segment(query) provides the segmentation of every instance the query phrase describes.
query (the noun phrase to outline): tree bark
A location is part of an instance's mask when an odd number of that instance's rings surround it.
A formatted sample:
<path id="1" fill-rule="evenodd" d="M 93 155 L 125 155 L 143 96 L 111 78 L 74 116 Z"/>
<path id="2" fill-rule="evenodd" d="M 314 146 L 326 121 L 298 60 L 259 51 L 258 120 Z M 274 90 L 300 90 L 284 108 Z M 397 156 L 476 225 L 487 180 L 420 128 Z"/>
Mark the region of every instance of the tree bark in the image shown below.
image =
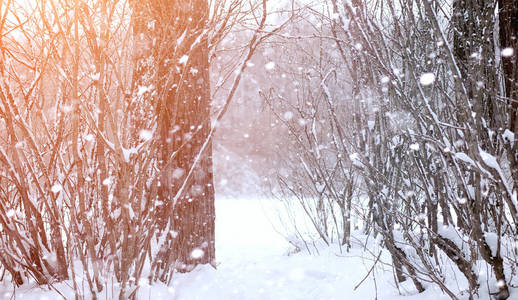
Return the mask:
<path id="1" fill-rule="evenodd" d="M 207 25 L 209 10 L 206 0 L 186 0 L 172 1 L 162 0 L 160 1 L 133 1 L 134 16 L 133 23 L 135 36 L 145 50 L 137 49 L 140 54 L 140 64 L 135 72 L 140 77 L 155 77 L 155 114 L 157 118 L 158 126 L 156 137 L 159 145 L 158 163 L 159 169 L 159 200 L 164 203 L 158 211 L 158 225 L 161 230 L 172 229 L 167 241 L 167 249 L 162 249 L 159 269 L 163 270 L 159 276 L 161 280 L 168 280 L 168 267 L 175 266 L 178 271 L 188 271 L 200 264 L 212 263 L 215 258 L 215 217 L 212 163 L 212 142 L 208 140 L 208 146 L 202 151 L 203 146 L 207 141 L 211 127 L 210 113 L 211 109 L 209 70 L 208 41 L 204 31 Z M 180 190 L 185 180 L 184 190 Z"/>
<path id="2" fill-rule="evenodd" d="M 495 26 L 494 15 L 495 8 L 493 3 L 479 0 L 457 0 L 453 2 L 454 16 L 452 20 L 454 32 L 454 53 L 462 75 L 461 80 L 466 88 L 467 95 L 459 95 L 460 102 L 466 96 L 473 101 L 472 111 L 476 113 L 475 122 L 476 131 L 480 136 L 480 140 L 466 137 L 468 152 L 474 152 L 477 146 L 491 151 L 493 143 L 492 138 L 487 133 L 487 128 L 498 128 L 501 123 L 501 116 L 496 109 L 494 96 L 498 90 L 495 60 L 493 30 Z M 507 299 L 509 295 L 508 287 L 503 269 L 503 262 L 500 252 L 492 254 L 491 250 L 485 241 L 483 229 L 484 202 L 488 200 L 482 197 L 480 187 L 476 188 L 474 197 L 466 196 L 469 200 L 470 230 L 473 239 L 477 244 L 480 255 L 492 268 L 499 283 L 498 299 Z M 476 186 L 481 179 L 481 174 L 472 173 L 469 177 L 469 185 Z M 465 273 L 470 283 L 470 288 L 473 289 L 469 273 Z M 500 0 L 498 4 L 503 4 L 508 0 Z M 455 261 L 461 270 L 463 265 Z M 511 123 L 515 121 L 511 115 Z"/>
<path id="3" fill-rule="evenodd" d="M 502 57 L 502 63 L 505 86 L 505 95 L 510 101 L 510 128 L 514 133 L 518 133 L 518 126 L 517 122 L 518 110 L 518 102 L 516 101 L 518 97 L 518 61 L 517 57 L 518 45 L 518 3 L 514 0 L 498 0 L 499 12 L 499 33 L 500 47 L 501 49 L 512 48 L 514 52 L 514 55 Z"/>

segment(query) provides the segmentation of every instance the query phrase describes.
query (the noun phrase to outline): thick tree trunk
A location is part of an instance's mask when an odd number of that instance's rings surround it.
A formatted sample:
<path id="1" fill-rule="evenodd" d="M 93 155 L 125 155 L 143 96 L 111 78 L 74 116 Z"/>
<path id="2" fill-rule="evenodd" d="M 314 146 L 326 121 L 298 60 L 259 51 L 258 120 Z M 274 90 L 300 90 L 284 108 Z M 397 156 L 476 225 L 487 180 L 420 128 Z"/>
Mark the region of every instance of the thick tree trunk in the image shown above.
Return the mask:
<path id="1" fill-rule="evenodd" d="M 176 260 L 178 270 L 186 272 L 198 264 L 212 263 L 215 258 L 214 235 L 214 226 L 215 218 L 212 164 L 212 149 L 210 140 L 208 147 L 202 151 L 202 146 L 206 141 L 211 130 L 210 113 L 210 90 L 208 56 L 208 46 L 206 40 L 202 40 L 199 45 L 192 49 L 186 55 L 190 56 L 185 68 L 189 72 L 179 75 L 178 88 L 172 90 L 168 97 L 166 118 L 163 123 L 163 141 L 166 146 L 163 153 L 164 162 L 173 152 L 178 151 L 176 156 L 163 171 L 173 182 L 163 179 L 171 189 L 167 192 L 172 196 L 177 194 L 184 181 L 187 180 L 187 185 L 174 208 L 170 207 L 168 214 L 172 208 L 173 216 L 172 223 L 177 235 L 172 245 Z M 196 9 L 202 9 L 202 5 L 191 4 L 192 15 L 197 14 Z M 201 156 L 190 177 L 188 175 L 198 155 Z M 187 45 L 192 45 L 199 36 L 193 34 Z"/>
<path id="2" fill-rule="evenodd" d="M 158 212 L 159 228 L 165 230 L 169 224 L 172 231 L 168 236 L 167 249 L 162 249 L 159 269 L 162 269 L 160 279 L 167 281 L 169 269 L 174 266 L 180 271 L 188 271 L 200 264 L 212 263 L 215 258 L 215 217 L 212 163 L 212 141 L 208 140 L 211 128 L 210 115 L 211 100 L 210 95 L 208 44 L 207 38 L 203 32 L 207 25 L 209 9 L 206 0 L 188 0 L 172 1 L 163 0 L 159 1 L 136 1 L 132 3 L 135 15 L 133 22 L 136 39 L 140 40 L 139 46 L 146 50 L 138 49 L 140 61 L 145 63 L 138 64 L 136 76 L 147 77 L 155 77 L 156 113 L 158 123 L 159 155 L 158 163 L 160 175 L 159 198 L 164 204 Z"/>
<path id="3" fill-rule="evenodd" d="M 501 119 L 502 115 L 497 109 L 495 96 L 498 90 L 493 33 L 495 25 L 494 14 L 495 8 L 494 3 L 480 0 L 455 0 L 453 4 L 453 14 L 452 23 L 454 31 L 454 54 L 462 76 L 461 81 L 468 95 L 462 95 L 463 91 L 459 93 L 458 98 L 460 102 L 467 98 L 473 102 L 472 112 L 476 112 L 474 125 L 479 138 L 469 138 L 470 133 L 465 130 L 466 151 L 471 152 L 478 151 L 478 146 L 493 152 L 495 143 L 489 134 L 487 128 L 497 128 L 505 122 Z M 478 247 L 478 251 L 482 257 L 492 268 L 499 283 L 499 289 L 497 293 L 497 299 L 507 299 L 509 295 L 508 287 L 503 269 L 503 260 L 500 252 L 492 253 L 490 248 L 485 241 L 483 228 L 484 204 L 488 199 L 482 196 L 481 186 L 477 184 L 481 181 L 481 175 L 477 173 L 470 173 L 469 178 L 469 185 L 477 187 L 473 196 L 466 195 L 469 203 L 468 207 L 471 218 L 468 230 Z M 475 278 L 467 266 L 466 261 L 453 260 L 464 274 L 470 283 L 470 290 L 475 290 Z M 448 255 L 447 244 L 438 244 Z M 459 115 L 459 121 L 464 122 L 463 118 Z"/>
<path id="4" fill-rule="evenodd" d="M 499 39 L 501 49 L 511 48 L 514 53 L 510 56 L 502 56 L 502 65 L 505 88 L 505 96 L 509 101 L 509 128 L 515 135 L 518 134 L 518 2 L 515 0 L 498 0 L 499 12 Z M 508 158 L 510 165 L 511 173 L 514 183 L 518 182 L 518 143 L 508 143 Z M 515 193 L 518 187 L 514 186 L 513 191 Z"/>
<path id="5" fill-rule="evenodd" d="M 518 112 L 518 57 L 517 59 L 518 51 L 518 2 L 514 0 L 498 0 L 499 12 L 499 25 L 500 29 L 499 34 L 500 45 L 501 49 L 509 48 L 513 49 L 514 54 L 510 56 L 503 56 L 502 59 L 503 72 L 505 85 L 505 96 L 509 99 L 511 104 L 510 117 L 510 128 L 513 132 L 518 133 L 518 126 L 517 122 Z"/>

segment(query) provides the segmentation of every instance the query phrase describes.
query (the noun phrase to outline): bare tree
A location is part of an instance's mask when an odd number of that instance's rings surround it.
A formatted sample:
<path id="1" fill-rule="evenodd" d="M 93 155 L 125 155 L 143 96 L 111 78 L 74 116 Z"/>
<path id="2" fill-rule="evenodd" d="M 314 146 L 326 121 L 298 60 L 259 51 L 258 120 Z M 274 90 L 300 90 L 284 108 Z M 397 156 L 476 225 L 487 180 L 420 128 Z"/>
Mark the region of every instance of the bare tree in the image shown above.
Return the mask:
<path id="1" fill-rule="evenodd" d="M 158 200 L 163 202 L 159 214 L 159 228 L 164 231 L 170 223 L 170 229 L 175 231 L 174 238 L 170 237 L 170 245 L 160 259 L 164 265 L 178 263 L 181 270 L 188 270 L 199 263 L 212 263 L 215 258 L 214 237 L 214 193 L 212 167 L 211 143 L 200 153 L 201 148 L 207 138 L 211 128 L 210 115 L 209 40 L 207 29 L 209 20 L 209 9 L 207 1 L 185 1 L 172 4 L 168 1 L 155 1 L 151 2 L 135 1 L 131 5 L 135 15 L 133 19 L 133 33 L 137 39 L 142 39 L 140 51 L 145 53 L 138 58 L 136 74 L 136 85 L 156 84 L 154 88 L 157 95 L 154 106 L 158 127 L 156 135 L 160 145 L 158 161 L 159 177 Z M 193 172 L 189 172 L 198 155 L 202 156 Z M 188 181 L 184 191 L 179 191 L 184 180 Z M 193 255 L 194 250 L 198 250 L 204 255 Z M 147 78 L 158 78 L 149 83 L 145 82 Z M 179 198 L 174 198 L 178 192 L 182 194 Z"/>
<path id="2" fill-rule="evenodd" d="M 184 1 L 171 3 L 167 1 L 78 1 L 0 2 L 0 71 L 2 75 L 0 86 L 0 162 L 5 170 L 0 178 L 0 220 L 3 231 L 0 261 L 17 285 L 23 284 L 26 276 L 32 276 L 40 285 L 71 278 L 78 299 L 82 297 L 80 278 L 84 278 L 89 294 L 95 299 L 113 276 L 120 284 L 119 299 L 136 298 L 139 280 L 146 275 L 151 283 L 157 280 L 170 282 L 175 270 L 187 271 L 199 264 L 214 263 L 214 201 L 211 142 L 216 126 L 230 104 L 243 72 L 256 49 L 271 33 L 265 31 L 268 12 L 265 1 L 256 3 L 228 2 Z M 238 23 L 249 32 L 236 68 L 229 93 L 225 96 L 223 109 L 213 111 L 209 72 L 211 60 L 217 53 L 221 41 Z M 262 17 L 258 20 L 248 17 L 252 11 Z M 153 266 L 150 274 L 146 273 L 145 264 Z M 76 276 L 77 262 L 83 274 Z"/>
<path id="3" fill-rule="evenodd" d="M 517 219 L 517 204 L 513 194 L 516 184 L 514 160 L 514 133 L 509 130 L 513 117 L 513 96 L 501 91 L 501 81 L 508 90 L 515 82 L 505 69 L 515 62 L 512 45 L 501 38 L 501 53 L 497 51 L 497 39 L 493 35 L 500 21 L 500 34 L 511 36 L 508 26 L 512 19 L 511 4 L 496 14 L 496 2 L 460 1 L 329 1 L 326 9 L 312 11 L 325 26 L 314 35 L 335 43 L 331 56 L 339 59 L 335 72 L 350 80 L 349 95 L 331 85 L 321 90 L 336 103 L 353 103 L 348 108 L 354 115 L 349 119 L 340 115 L 335 122 L 332 114 L 327 118 L 345 128 L 354 128 L 351 136 L 339 137 L 339 131 L 327 129 L 326 134 L 344 142 L 340 155 L 349 158 L 361 178 L 368 200 L 365 231 L 381 235 L 384 246 L 391 255 L 397 283 L 410 278 L 418 292 L 424 291 L 426 282 L 433 282 L 452 298 L 457 299 L 459 295 L 445 283 L 442 262 L 446 260 L 454 264 L 467 280 L 465 291 L 471 299 L 479 292 L 478 263 L 482 262 L 492 269 L 495 286 L 489 289 L 498 299 L 507 299 L 509 295 L 507 268 L 512 269 L 513 261 L 508 255 L 515 239 Z M 309 94 L 292 103 L 294 110 L 303 108 L 306 102 L 319 103 Z M 305 147 L 299 155 L 313 155 L 314 149 Z M 325 56 L 313 54 L 312 60 L 320 64 Z M 330 84 L 334 78 L 330 76 L 322 82 Z M 346 106 L 332 105 L 338 112 Z"/>

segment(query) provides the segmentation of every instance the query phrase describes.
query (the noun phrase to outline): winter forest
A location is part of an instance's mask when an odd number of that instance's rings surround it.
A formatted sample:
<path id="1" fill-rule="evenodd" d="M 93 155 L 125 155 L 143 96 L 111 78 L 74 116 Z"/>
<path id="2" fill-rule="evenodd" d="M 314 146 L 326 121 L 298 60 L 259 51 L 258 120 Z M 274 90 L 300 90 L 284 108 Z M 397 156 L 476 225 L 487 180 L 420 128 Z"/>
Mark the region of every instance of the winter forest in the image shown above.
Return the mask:
<path id="1" fill-rule="evenodd" d="M 514 0 L 0 0 L 0 299 L 391 299 L 518 299 L 518 142 L 518 2 Z"/>

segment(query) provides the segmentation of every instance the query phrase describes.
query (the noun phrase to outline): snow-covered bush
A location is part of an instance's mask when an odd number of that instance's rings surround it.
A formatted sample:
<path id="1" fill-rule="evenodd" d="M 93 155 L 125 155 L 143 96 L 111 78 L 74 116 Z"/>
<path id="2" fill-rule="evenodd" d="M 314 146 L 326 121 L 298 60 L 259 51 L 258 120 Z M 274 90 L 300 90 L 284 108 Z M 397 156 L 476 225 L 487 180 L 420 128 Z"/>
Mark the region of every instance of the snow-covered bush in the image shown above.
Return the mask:
<path id="1" fill-rule="evenodd" d="M 69 279 L 77 298 L 87 297 L 95 299 L 100 292 L 116 282 L 117 288 L 111 293 L 122 299 L 134 298 L 140 285 L 158 280 L 169 283 L 175 271 L 189 271 L 199 264 L 214 264 L 215 249 L 214 214 L 214 188 L 212 180 L 212 137 L 216 120 L 221 120 L 253 52 L 269 35 L 264 32 L 268 10 L 265 1 L 208 1 L 16 1 L 0 2 L 0 167 L 0 268 L 16 286 L 32 281 L 42 285 Z M 210 61 L 215 57 L 220 42 L 236 23 L 241 23 L 248 38 L 240 48 L 244 52 L 228 72 L 233 79 L 222 109 L 212 111 L 209 72 Z M 246 18 L 252 11 L 261 19 Z"/>
<path id="2" fill-rule="evenodd" d="M 284 202 L 289 214 L 295 211 L 303 211 L 311 228 L 307 231 L 302 229 L 296 218 L 286 217 L 285 223 L 291 223 L 298 239 L 308 244 L 312 238 L 317 238 L 327 244 L 338 243 L 348 250 L 351 246 L 351 211 L 357 208 L 360 195 L 360 178 L 345 150 L 347 140 L 352 138 L 352 116 L 347 114 L 354 109 L 351 103 L 336 100 L 329 89 L 348 91 L 347 74 L 335 68 L 339 62 L 334 52 L 322 52 L 325 48 L 336 49 L 334 42 L 321 38 L 302 40 L 281 36 L 271 41 L 271 45 L 275 50 L 267 57 L 275 62 L 280 74 L 276 74 L 275 84 L 260 93 L 270 109 L 274 120 L 283 127 L 283 143 L 278 152 L 277 158 L 280 162 L 277 174 L 278 188 L 273 191 L 274 196 Z M 310 35 L 317 33 L 307 29 L 311 23 L 302 19 L 299 23 L 293 24 L 284 31 L 287 36 Z M 320 63 L 315 64 L 315 58 L 320 59 Z"/>
<path id="3" fill-rule="evenodd" d="M 317 157 L 328 149 L 325 141 L 338 141 L 339 147 L 331 148 L 333 158 L 348 158 L 368 200 L 367 230 L 382 236 L 383 245 L 391 255 L 397 281 L 411 279 L 419 292 L 425 291 L 428 281 L 436 284 L 453 299 L 457 298 L 446 278 L 445 265 L 453 263 L 465 278 L 464 288 L 471 299 L 477 294 L 480 284 L 480 265 L 492 269 L 492 285 L 489 289 L 499 299 L 506 299 L 510 294 L 509 282 L 515 275 L 515 253 L 515 245 L 518 216 L 516 194 L 518 183 L 513 121 L 516 116 L 512 96 L 501 85 L 511 73 L 502 70 L 499 61 L 507 62 L 505 56 L 500 56 L 494 34 L 498 23 L 504 28 L 506 20 L 496 13 L 494 4 L 478 1 L 409 1 L 343 1 L 329 0 L 327 8 L 316 14 L 318 32 L 312 35 L 320 38 L 321 51 L 307 52 L 317 72 L 312 84 L 311 69 L 302 64 L 310 92 L 304 91 L 287 100 L 279 99 L 278 104 L 287 101 L 297 117 L 311 106 L 314 117 L 320 114 L 322 121 L 318 135 L 312 133 L 310 126 L 294 132 L 303 147 L 294 148 L 294 157 Z M 330 185 L 319 185 L 319 169 L 308 170 L 304 165 L 290 162 L 291 169 L 315 179 L 312 188 L 324 191 Z M 303 195 L 288 172 L 281 180 L 293 195 Z M 320 71 L 330 56 L 339 58 L 327 73 Z M 332 186 L 344 184 L 343 178 L 328 176 Z M 328 211 L 316 209 L 308 212 L 315 219 Z M 337 159 L 313 164 L 317 166 L 333 166 Z M 323 169 L 332 174 L 333 167 Z"/>

